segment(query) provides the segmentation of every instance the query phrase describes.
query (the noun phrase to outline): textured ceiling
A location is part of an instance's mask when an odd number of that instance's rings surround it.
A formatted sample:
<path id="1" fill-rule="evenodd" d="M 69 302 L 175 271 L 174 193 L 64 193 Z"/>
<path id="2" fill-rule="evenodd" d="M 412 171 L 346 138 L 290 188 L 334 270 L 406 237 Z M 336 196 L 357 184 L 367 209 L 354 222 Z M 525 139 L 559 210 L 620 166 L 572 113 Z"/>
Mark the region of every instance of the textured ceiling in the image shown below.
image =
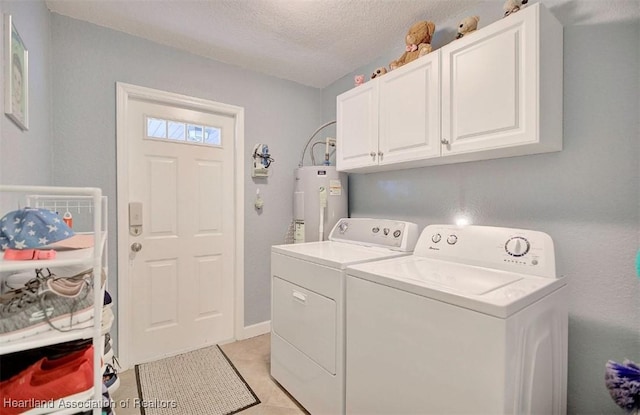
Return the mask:
<path id="1" fill-rule="evenodd" d="M 187 0 L 49 0 L 45 2 L 51 11 L 67 16 L 117 30 L 200 55 L 306 85 L 322 88 L 356 69 L 373 61 L 386 51 L 398 46 L 407 28 L 417 20 L 446 21 L 488 1 L 472 0 Z M 548 6 L 557 6 L 563 23 L 585 23 L 578 20 L 586 15 L 615 20 L 619 16 L 639 15 L 640 0 L 551 0 L 544 3 Z M 581 16 L 571 16 L 571 6 L 580 1 Z M 503 0 L 493 0 L 501 7 Z"/>

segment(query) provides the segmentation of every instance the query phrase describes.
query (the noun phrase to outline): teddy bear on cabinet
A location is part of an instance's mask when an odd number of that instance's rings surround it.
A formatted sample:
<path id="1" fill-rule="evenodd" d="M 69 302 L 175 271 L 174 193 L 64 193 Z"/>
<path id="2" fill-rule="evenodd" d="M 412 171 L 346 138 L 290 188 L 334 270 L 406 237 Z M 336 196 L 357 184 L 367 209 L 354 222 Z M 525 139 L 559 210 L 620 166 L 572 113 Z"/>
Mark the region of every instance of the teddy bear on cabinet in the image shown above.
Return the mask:
<path id="1" fill-rule="evenodd" d="M 460 39 L 460 38 L 473 32 L 477 29 L 479 20 L 479 16 L 471 16 L 467 17 L 460 22 L 458 28 L 456 39 Z"/>
<path id="2" fill-rule="evenodd" d="M 431 42 L 432 37 L 435 31 L 435 23 L 428 21 L 419 21 L 410 27 L 409 31 L 405 37 L 406 49 L 404 53 L 398 59 L 393 61 L 389 64 L 389 68 L 393 70 L 429 53 L 432 51 Z"/>
<path id="3" fill-rule="evenodd" d="M 379 67 L 378 69 L 377 67 L 371 75 L 371 79 L 375 79 L 375 78 L 383 75 L 387 73 L 387 69 L 384 67 Z"/>
<path id="4" fill-rule="evenodd" d="M 528 2 L 528 0 L 506 0 L 503 6 L 503 9 L 504 13 L 503 17 L 509 16 L 509 15 L 518 11 L 525 6 Z"/>

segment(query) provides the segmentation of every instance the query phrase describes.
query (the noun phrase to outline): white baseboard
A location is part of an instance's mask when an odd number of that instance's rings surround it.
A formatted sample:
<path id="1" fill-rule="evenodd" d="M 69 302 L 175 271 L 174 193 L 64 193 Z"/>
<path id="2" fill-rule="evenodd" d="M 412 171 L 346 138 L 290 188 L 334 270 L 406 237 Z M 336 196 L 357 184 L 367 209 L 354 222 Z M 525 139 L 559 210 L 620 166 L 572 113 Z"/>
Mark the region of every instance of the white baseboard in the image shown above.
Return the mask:
<path id="1" fill-rule="evenodd" d="M 240 340 L 246 339 L 268 333 L 271 331 L 271 320 L 263 322 L 244 327 L 241 332 L 237 334 L 237 339 Z"/>

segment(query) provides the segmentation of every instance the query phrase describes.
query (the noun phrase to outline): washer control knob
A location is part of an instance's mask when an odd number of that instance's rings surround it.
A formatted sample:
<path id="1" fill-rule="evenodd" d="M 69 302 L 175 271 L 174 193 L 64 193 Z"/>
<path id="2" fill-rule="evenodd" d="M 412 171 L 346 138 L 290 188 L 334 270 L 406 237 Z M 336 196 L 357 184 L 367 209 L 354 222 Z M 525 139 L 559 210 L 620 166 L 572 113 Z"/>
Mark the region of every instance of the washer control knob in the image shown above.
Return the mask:
<path id="1" fill-rule="evenodd" d="M 521 257 L 525 255 L 529 252 L 530 248 L 530 244 L 528 240 L 521 236 L 516 236 L 509 239 L 505 244 L 505 251 L 510 255 L 514 257 Z"/>
<path id="2" fill-rule="evenodd" d="M 338 229 L 341 234 L 343 234 L 347 231 L 349 224 L 348 226 L 348 222 L 344 221 L 343 221 L 338 225 Z"/>
<path id="3" fill-rule="evenodd" d="M 386 237 L 388 235 L 390 231 L 389 228 L 385 228 L 384 227 L 383 232 Z"/>
<path id="4" fill-rule="evenodd" d="M 433 238 L 431 238 L 434 243 L 436 243 L 440 242 L 441 239 L 441 235 L 438 233 L 435 234 L 431 237 Z"/>
<path id="5" fill-rule="evenodd" d="M 458 237 L 455 235 L 453 234 L 448 236 L 447 241 L 448 244 L 453 245 L 458 241 Z"/>
<path id="6" fill-rule="evenodd" d="M 397 230 L 393 232 L 393 236 L 396 238 L 400 237 L 401 233 L 401 231 L 399 230 Z"/>
<path id="7" fill-rule="evenodd" d="M 377 227 L 373 227 L 372 230 L 373 233 L 378 233 L 380 230 L 380 228 L 376 226 Z"/>

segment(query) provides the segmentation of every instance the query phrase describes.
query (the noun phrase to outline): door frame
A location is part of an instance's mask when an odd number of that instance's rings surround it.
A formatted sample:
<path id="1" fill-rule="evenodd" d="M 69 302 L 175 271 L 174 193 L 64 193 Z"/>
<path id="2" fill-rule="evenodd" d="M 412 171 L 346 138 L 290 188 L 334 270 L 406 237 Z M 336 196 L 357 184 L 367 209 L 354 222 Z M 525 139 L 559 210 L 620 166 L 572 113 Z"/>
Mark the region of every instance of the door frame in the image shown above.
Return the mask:
<path id="1" fill-rule="evenodd" d="M 128 178 L 128 140 L 126 128 L 127 123 L 128 103 L 132 99 L 149 101 L 155 103 L 186 108 L 229 116 L 235 118 L 234 143 L 234 173 L 235 257 L 233 261 L 234 273 L 234 340 L 239 339 L 244 330 L 244 157 L 244 108 L 212 101 L 120 82 L 116 82 L 116 115 L 117 219 L 117 230 L 118 296 L 117 317 L 118 329 L 118 354 L 120 366 L 125 370 L 131 367 L 132 328 L 131 315 L 133 308 L 132 281 L 129 274 L 128 197 L 129 193 Z"/>

